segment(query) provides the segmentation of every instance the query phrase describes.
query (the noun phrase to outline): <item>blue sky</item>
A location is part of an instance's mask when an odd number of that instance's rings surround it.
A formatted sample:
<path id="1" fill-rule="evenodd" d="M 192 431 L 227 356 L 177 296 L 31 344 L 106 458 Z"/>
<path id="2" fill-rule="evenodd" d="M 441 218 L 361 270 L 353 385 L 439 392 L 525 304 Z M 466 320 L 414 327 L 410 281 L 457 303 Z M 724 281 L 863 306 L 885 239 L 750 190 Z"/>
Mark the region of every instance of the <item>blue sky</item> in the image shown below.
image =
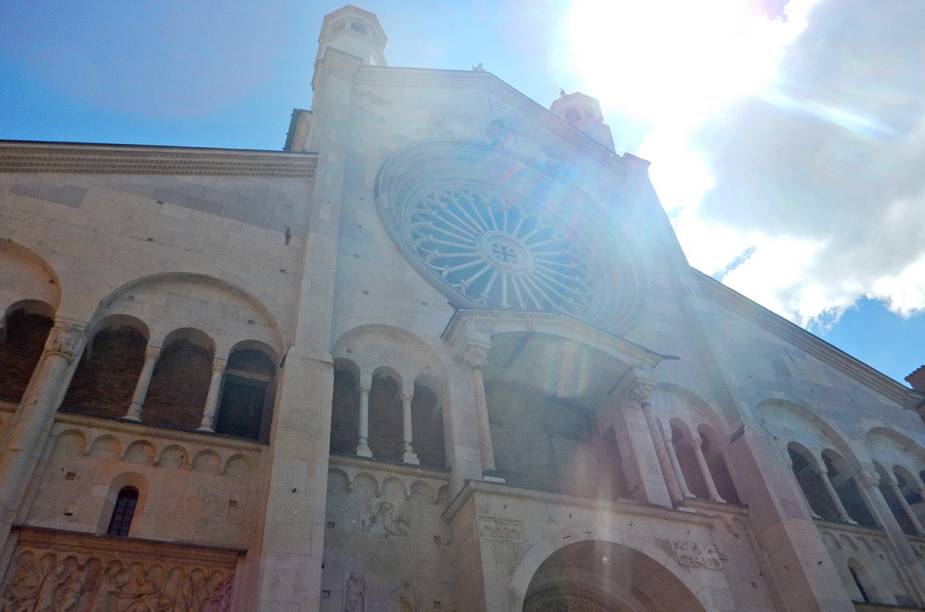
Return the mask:
<path id="1" fill-rule="evenodd" d="M 875 11 L 863 0 L 715 0 L 708 4 L 677 0 L 404 2 L 380 0 L 360 3 L 378 15 L 390 39 L 385 53 L 390 65 L 466 69 L 478 63 L 545 106 L 565 87 L 599 97 L 619 151 L 630 151 L 652 160 L 652 178 L 692 264 L 898 380 L 925 362 L 925 77 L 921 70 L 925 3 L 882 0 Z M 342 3 L 275 0 L 215 3 L 177 1 L 91 2 L 5 0 L 0 9 L 0 138 L 280 149 L 293 107 L 310 107 L 312 66 L 321 18 Z"/>

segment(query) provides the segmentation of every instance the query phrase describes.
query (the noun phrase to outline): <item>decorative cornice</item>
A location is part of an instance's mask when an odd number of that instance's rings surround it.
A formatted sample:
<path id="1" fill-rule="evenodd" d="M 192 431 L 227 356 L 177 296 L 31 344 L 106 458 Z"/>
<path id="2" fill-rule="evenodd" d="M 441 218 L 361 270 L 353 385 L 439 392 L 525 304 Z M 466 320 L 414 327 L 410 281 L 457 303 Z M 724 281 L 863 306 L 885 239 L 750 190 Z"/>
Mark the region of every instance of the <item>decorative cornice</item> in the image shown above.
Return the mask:
<path id="1" fill-rule="evenodd" d="M 712 278 L 695 269 L 691 268 L 706 296 L 788 342 L 812 356 L 895 402 L 902 404 L 910 390 L 882 373 L 828 343 L 802 328 L 756 303 Z"/>
<path id="2" fill-rule="evenodd" d="M 66 143 L 50 143 L 15 141 L 0 141 L 0 173 L 71 173 L 104 174 L 205 175 L 296 177 L 313 178 L 318 156 L 313 153 L 300 153 L 248 150 L 219 149 Z"/>

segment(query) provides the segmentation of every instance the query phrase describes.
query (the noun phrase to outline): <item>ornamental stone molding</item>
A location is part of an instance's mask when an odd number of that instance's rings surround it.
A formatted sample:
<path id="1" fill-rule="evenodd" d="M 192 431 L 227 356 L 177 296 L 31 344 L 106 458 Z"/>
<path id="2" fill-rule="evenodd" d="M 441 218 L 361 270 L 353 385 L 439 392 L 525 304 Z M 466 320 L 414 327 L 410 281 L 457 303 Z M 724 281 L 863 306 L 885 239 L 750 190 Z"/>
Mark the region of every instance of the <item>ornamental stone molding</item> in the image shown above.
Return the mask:
<path id="1" fill-rule="evenodd" d="M 384 164 L 376 181 L 377 210 L 393 241 L 408 261 L 457 308 L 559 313 L 589 322 L 603 317 L 611 327 L 625 328 L 638 310 L 641 293 L 639 264 L 618 228 L 596 201 L 576 187 L 558 181 L 523 156 L 482 143 L 458 139 L 440 139 L 418 142 L 397 152 Z"/>

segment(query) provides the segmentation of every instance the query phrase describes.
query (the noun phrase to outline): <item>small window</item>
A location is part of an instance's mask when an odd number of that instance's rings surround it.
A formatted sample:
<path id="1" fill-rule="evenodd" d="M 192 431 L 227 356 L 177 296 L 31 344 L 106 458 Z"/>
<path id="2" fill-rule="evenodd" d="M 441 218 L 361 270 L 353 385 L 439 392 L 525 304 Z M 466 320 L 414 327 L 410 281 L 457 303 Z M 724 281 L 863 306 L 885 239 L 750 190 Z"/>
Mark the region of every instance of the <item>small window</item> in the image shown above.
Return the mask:
<path id="1" fill-rule="evenodd" d="M 345 29 L 345 22 L 343 21 L 339 21 L 332 24 L 331 28 L 331 32 L 334 33 L 341 31 Z"/>
<path id="2" fill-rule="evenodd" d="M 366 35 L 367 31 L 365 24 L 361 22 L 351 22 L 351 30 L 358 33 Z"/>
<path id="3" fill-rule="evenodd" d="M 119 491 L 107 532 L 108 535 L 115 536 L 124 537 L 128 536 L 139 495 L 137 488 L 130 486 L 126 486 Z"/>

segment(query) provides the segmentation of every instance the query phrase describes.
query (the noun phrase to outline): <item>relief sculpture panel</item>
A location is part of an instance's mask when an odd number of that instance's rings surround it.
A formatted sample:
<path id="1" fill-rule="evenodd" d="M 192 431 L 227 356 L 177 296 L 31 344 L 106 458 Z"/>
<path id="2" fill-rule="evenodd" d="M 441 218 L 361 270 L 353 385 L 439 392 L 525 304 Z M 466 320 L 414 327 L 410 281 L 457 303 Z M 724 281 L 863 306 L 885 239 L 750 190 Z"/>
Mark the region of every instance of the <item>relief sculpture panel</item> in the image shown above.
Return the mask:
<path id="1" fill-rule="evenodd" d="M 17 546 L 0 595 L 0 612 L 128 612 L 181 611 L 218 612 L 230 609 L 237 552 L 184 547 L 175 545 L 45 531 L 22 530 L 19 534 Z"/>

